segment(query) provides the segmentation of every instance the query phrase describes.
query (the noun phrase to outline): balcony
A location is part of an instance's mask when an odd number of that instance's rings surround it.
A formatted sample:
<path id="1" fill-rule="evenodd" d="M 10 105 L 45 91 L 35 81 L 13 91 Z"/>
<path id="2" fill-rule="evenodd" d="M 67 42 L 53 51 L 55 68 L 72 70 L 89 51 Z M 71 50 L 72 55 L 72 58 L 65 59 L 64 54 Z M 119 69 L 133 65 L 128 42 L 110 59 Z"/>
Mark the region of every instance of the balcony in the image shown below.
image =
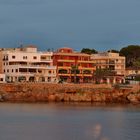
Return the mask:
<path id="1" fill-rule="evenodd" d="M 91 63 L 95 64 L 96 63 L 90 60 L 79 60 L 76 62 L 81 63 Z"/>
<path id="2" fill-rule="evenodd" d="M 53 62 L 53 60 L 51 59 L 40 59 L 41 62 Z"/>
<path id="3" fill-rule="evenodd" d="M 64 59 L 60 59 L 56 61 L 59 62 L 73 62 L 74 64 L 75 60 L 68 60 Z"/>
<path id="4" fill-rule="evenodd" d="M 68 73 L 60 73 L 57 75 L 62 76 L 72 76 Z"/>
<path id="5" fill-rule="evenodd" d="M 95 70 L 97 68 L 93 67 L 80 67 L 79 65 L 78 69 L 81 70 Z"/>
<path id="6" fill-rule="evenodd" d="M 44 65 L 23 65 L 19 64 L 17 65 L 10 65 L 11 69 L 12 67 L 15 68 L 29 68 L 42 69 L 51 69 L 49 70 L 53 69 L 56 69 L 56 66 L 52 66 Z"/>
<path id="7" fill-rule="evenodd" d="M 20 75 L 33 76 L 43 76 L 56 77 L 56 73 L 46 73 L 42 72 L 44 73 L 32 72 L 20 72 L 16 73 L 16 75 Z"/>
<path id="8" fill-rule="evenodd" d="M 58 66 L 58 69 L 71 69 L 71 66 Z"/>
<path id="9" fill-rule="evenodd" d="M 90 74 L 76 73 L 78 74 L 70 73 L 60 73 L 57 75 L 62 76 L 70 76 L 68 77 L 74 76 L 72 77 L 76 76 L 83 77 L 87 76 L 88 77 L 92 77 L 94 75 L 92 73 Z"/>
<path id="10" fill-rule="evenodd" d="M 115 64 L 115 61 L 109 61 L 109 64 Z"/>

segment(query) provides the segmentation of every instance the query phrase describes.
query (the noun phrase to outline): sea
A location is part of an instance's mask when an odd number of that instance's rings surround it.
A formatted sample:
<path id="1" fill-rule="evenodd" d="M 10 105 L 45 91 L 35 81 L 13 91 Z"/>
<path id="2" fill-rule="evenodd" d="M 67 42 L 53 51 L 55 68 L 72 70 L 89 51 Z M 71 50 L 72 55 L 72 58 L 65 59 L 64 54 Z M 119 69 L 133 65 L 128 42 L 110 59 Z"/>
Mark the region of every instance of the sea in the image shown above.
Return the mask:
<path id="1" fill-rule="evenodd" d="M 125 105 L 119 104 L 102 104 L 96 103 L 90 104 L 92 103 L 0 103 L 0 140 L 140 140 L 140 105 L 124 104 Z"/>

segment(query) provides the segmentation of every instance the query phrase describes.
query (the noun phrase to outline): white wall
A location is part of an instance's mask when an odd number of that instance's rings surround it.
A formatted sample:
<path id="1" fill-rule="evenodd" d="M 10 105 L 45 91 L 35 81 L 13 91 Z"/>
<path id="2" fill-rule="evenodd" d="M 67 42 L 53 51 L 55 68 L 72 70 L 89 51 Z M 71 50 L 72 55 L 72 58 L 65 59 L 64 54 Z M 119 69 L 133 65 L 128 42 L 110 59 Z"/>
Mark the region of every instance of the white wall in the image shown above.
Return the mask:
<path id="1" fill-rule="evenodd" d="M 16 51 L 4 51 L 3 53 L 3 57 L 6 59 L 8 56 L 8 60 L 3 61 L 3 71 L 6 75 L 8 77 L 14 81 L 14 79 L 19 77 L 20 76 L 41 76 L 41 75 L 47 78 L 47 77 L 51 77 L 51 81 L 56 78 L 56 66 L 53 66 L 53 62 L 52 57 L 53 53 L 51 52 L 34 52 L 26 51 L 26 53 L 24 49 L 24 51 L 18 51 L 14 50 Z M 26 68 L 28 69 L 27 72 L 19 72 L 19 68 Z M 29 69 L 33 69 L 36 71 L 34 72 L 29 72 Z M 22 65 L 21 62 L 25 62 L 26 65 Z M 32 64 L 35 63 L 36 63 L 36 65 Z M 43 58 L 40 57 L 44 56 L 43 57 Z M 10 66 L 9 64 L 10 62 Z M 51 70 L 51 74 L 50 72 Z M 43 72 L 40 72 L 41 71 Z"/>
<path id="2" fill-rule="evenodd" d="M 51 58 L 53 54 L 51 53 L 53 52 L 43 53 L 38 53 L 40 52 L 34 53 L 26 52 L 22 52 L 18 51 L 20 52 L 6 52 L 3 54 L 5 57 L 5 59 L 7 55 L 8 57 L 8 61 L 12 61 L 16 62 L 20 61 L 25 62 L 45 62 L 43 61 L 48 62 L 46 61 L 50 62 L 48 61 L 52 62 L 52 59 Z M 41 60 L 41 56 L 45 56 L 48 58 L 45 60 Z M 34 58 L 35 56 L 36 58 L 37 59 Z"/>
<path id="3" fill-rule="evenodd" d="M 5 79 L 5 74 L 0 74 L 0 83 L 5 83 L 6 82 Z"/>

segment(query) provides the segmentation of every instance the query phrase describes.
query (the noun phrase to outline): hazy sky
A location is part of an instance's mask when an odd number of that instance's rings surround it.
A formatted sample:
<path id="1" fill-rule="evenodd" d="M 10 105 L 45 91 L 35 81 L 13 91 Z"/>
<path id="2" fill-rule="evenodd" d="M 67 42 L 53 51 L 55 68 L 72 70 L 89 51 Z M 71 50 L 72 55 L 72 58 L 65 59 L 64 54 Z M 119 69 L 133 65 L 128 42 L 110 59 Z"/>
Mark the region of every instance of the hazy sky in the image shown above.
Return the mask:
<path id="1" fill-rule="evenodd" d="M 94 48 L 100 51 L 111 49 L 119 49 L 130 44 L 140 44 L 140 0 L 0 0 L 0 47 L 17 47 L 21 44 L 25 45 L 28 44 L 33 44 L 38 45 L 39 49 L 44 50 L 48 48 L 57 48 L 62 47 L 65 45 L 73 48 L 76 50 L 80 50 L 85 47 Z"/>

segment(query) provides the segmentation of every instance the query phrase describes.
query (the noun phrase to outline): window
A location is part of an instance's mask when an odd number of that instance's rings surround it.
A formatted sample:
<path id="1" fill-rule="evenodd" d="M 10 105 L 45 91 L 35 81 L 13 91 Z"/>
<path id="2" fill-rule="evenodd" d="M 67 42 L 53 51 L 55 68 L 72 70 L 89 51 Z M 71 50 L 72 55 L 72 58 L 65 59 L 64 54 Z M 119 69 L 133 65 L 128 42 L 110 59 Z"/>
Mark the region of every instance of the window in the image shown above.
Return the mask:
<path id="1" fill-rule="evenodd" d="M 13 55 L 12 58 L 13 59 L 17 58 Z"/>
<path id="2" fill-rule="evenodd" d="M 27 68 L 19 68 L 19 72 L 27 72 Z"/>
<path id="3" fill-rule="evenodd" d="M 23 59 L 27 59 L 27 56 L 23 56 Z"/>
<path id="4" fill-rule="evenodd" d="M 60 62 L 59 61 L 58 66 L 63 66 L 63 64 L 64 63 Z"/>
<path id="5" fill-rule="evenodd" d="M 17 72 L 18 72 L 18 69 L 14 70 Z"/>
<path id="6" fill-rule="evenodd" d="M 38 71 L 35 69 L 31 69 L 30 67 L 29 72 L 32 73 L 36 73 Z"/>
<path id="7" fill-rule="evenodd" d="M 48 82 L 51 82 L 51 77 L 48 77 Z"/>
<path id="8" fill-rule="evenodd" d="M 51 74 L 51 71 L 47 72 L 50 74 Z"/>
<path id="9" fill-rule="evenodd" d="M 37 56 L 33 56 L 33 59 L 37 59 Z"/>
<path id="10" fill-rule="evenodd" d="M 136 70 L 135 73 L 138 74 L 138 70 Z"/>
<path id="11" fill-rule="evenodd" d="M 46 56 L 41 56 L 41 60 L 46 60 Z"/>
<path id="12" fill-rule="evenodd" d="M 17 79 L 19 78 L 15 77 L 15 81 L 19 80 Z"/>
<path id="13" fill-rule="evenodd" d="M 4 56 L 3 61 L 4 61 L 8 60 L 8 56 Z"/>
<path id="14" fill-rule="evenodd" d="M 42 70 L 38 70 L 38 73 L 42 73 Z"/>
<path id="15" fill-rule="evenodd" d="M 14 71 L 12 68 L 12 73 Z"/>
<path id="16" fill-rule="evenodd" d="M 7 72 L 9 72 L 9 69 L 7 69 Z"/>
<path id="17" fill-rule="evenodd" d="M 5 74 L 5 70 L 4 68 L 4 72 Z"/>
<path id="18" fill-rule="evenodd" d="M 0 81 L 3 81 L 3 78 L 0 78 Z"/>

